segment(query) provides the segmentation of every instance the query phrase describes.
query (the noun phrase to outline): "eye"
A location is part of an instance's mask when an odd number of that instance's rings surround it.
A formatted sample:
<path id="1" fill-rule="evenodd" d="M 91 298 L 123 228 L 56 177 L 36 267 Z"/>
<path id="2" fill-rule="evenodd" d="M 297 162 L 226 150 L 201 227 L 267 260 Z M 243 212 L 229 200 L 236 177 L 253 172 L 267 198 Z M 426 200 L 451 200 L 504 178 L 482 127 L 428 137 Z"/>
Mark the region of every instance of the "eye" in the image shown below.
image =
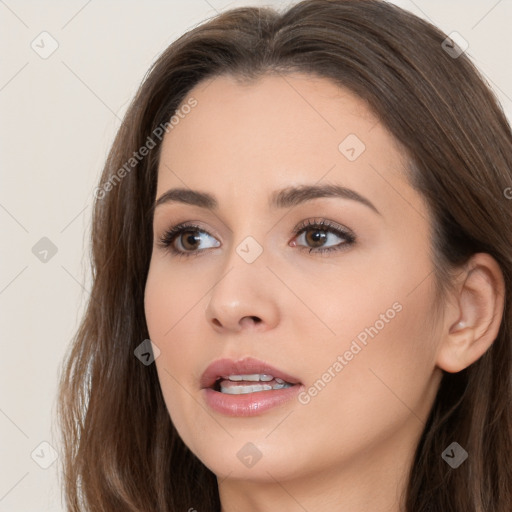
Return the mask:
<path id="1" fill-rule="evenodd" d="M 298 241 L 303 241 L 314 246 L 312 247 L 298 246 L 303 250 L 307 250 L 310 252 L 318 252 L 323 253 L 331 251 L 341 250 L 355 243 L 356 239 L 355 235 L 349 230 L 324 219 L 318 221 L 310 220 L 303 223 L 296 228 L 295 232 L 297 236 L 292 245 L 298 245 Z M 336 238 L 344 240 L 344 241 L 336 243 Z M 325 245 L 330 241 L 332 245 Z"/>
<path id="2" fill-rule="evenodd" d="M 194 224 L 183 223 L 173 227 L 164 233 L 163 237 L 159 241 L 160 246 L 168 250 L 173 254 L 181 256 L 190 256 L 198 254 L 206 249 L 220 246 L 220 242 L 216 241 L 210 247 L 202 248 L 198 246 L 209 237 L 215 240 L 209 233 Z"/>

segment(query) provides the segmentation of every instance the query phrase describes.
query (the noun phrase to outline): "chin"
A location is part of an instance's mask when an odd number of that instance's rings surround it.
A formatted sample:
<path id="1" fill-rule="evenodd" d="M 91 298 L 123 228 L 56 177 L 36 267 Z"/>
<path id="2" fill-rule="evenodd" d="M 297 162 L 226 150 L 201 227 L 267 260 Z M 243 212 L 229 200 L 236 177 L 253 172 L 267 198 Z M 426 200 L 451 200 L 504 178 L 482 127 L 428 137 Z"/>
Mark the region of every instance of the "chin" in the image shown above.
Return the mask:
<path id="1" fill-rule="evenodd" d="M 212 445 L 200 446 L 198 451 L 194 452 L 198 459 L 221 480 L 225 478 L 275 483 L 275 480 L 284 481 L 297 477 L 301 472 L 301 464 L 304 454 L 300 448 L 292 446 L 285 447 L 281 441 L 276 438 L 274 443 L 267 440 L 261 442 L 255 441 L 247 441 L 247 436 L 241 435 L 231 439 L 225 444 L 212 440 L 215 445 L 213 450 Z M 312 470 L 311 457 L 305 467 Z M 296 457 L 299 452 L 301 457 Z"/>

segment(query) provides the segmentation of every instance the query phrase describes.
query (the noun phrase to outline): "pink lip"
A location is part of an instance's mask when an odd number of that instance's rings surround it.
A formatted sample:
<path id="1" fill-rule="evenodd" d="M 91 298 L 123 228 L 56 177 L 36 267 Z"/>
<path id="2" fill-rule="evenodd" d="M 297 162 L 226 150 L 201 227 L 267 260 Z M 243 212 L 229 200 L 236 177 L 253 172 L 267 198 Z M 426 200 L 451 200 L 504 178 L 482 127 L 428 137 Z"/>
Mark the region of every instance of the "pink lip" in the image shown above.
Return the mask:
<path id="1" fill-rule="evenodd" d="M 215 411 L 229 416 L 244 417 L 257 415 L 287 402 L 297 395 L 304 387 L 298 379 L 259 360 L 251 358 L 246 358 L 239 361 L 235 361 L 228 359 L 220 359 L 211 364 L 204 372 L 201 379 L 201 388 L 207 405 Z M 275 390 L 262 391 L 238 395 L 224 394 L 212 388 L 219 377 L 233 375 L 242 375 L 246 374 L 269 374 L 295 385 L 291 387 Z"/>
<path id="2" fill-rule="evenodd" d="M 204 393 L 204 398 L 208 406 L 215 411 L 228 416 L 239 417 L 245 417 L 258 415 L 272 408 L 280 406 L 294 398 L 305 386 L 297 384 L 291 387 L 282 389 L 256 392 L 239 395 L 230 395 L 221 393 L 210 388 L 201 389 L 201 393 Z"/>

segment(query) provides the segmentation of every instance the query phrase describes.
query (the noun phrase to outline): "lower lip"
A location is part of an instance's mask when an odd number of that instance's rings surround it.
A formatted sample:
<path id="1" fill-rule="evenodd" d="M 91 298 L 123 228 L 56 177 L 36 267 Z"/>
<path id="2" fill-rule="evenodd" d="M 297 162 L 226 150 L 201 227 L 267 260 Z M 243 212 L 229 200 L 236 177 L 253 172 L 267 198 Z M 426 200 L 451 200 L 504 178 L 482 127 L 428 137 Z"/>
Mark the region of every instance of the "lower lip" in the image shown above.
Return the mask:
<path id="1" fill-rule="evenodd" d="M 299 384 L 290 387 L 277 390 L 269 390 L 237 395 L 221 393 L 210 388 L 204 388 L 203 390 L 206 402 L 211 409 L 228 416 L 241 417 L 256 416 L 268 410 L 282 405 L 297 396 L 303 386 Z"/>

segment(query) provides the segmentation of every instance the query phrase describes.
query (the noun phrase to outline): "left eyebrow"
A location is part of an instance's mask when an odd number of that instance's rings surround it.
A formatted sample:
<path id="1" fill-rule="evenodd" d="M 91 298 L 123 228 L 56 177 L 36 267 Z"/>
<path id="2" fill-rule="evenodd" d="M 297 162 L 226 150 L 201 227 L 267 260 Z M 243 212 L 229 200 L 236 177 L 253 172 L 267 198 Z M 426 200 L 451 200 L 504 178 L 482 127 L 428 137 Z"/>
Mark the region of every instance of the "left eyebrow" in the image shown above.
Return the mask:
<path id="1" fill-rule="evenodd" d="M 337 185 L 329 184 L 323 184 L 321 185 L 308 185 L 288 187 L 279 191 L 273 193 L 269 202 L 269 206 L 275 208 L 285 208 L 295 206 L 304 202 L 318 198 L 333 197 L 357 201 L 371 209 L 379 215 L 381 214 L 371 201 L 366 198 L 355 191 L 351 189 Z"/>
<path id="2" fill-rule="evenodd" d="M 269 208 L 289 208 L 314 199 L 333 197 L 356 201 L 370 208 L 379 215 L 382 215 L 377 208 L 368 199 L 351 189 L 337 185 L 329 184 L 311 185 L 292 186 L 273 192 L 270 197 L 269 202 Z M 218 210 L 218 201 L 214 196 L 208 193 L 189 189 L 179 188 L 175 188 L 167 191 L 158 198 L 154 205 L 154 210 L 161 204 L 172 202 L 178 202 L 212 210 Z"/>

